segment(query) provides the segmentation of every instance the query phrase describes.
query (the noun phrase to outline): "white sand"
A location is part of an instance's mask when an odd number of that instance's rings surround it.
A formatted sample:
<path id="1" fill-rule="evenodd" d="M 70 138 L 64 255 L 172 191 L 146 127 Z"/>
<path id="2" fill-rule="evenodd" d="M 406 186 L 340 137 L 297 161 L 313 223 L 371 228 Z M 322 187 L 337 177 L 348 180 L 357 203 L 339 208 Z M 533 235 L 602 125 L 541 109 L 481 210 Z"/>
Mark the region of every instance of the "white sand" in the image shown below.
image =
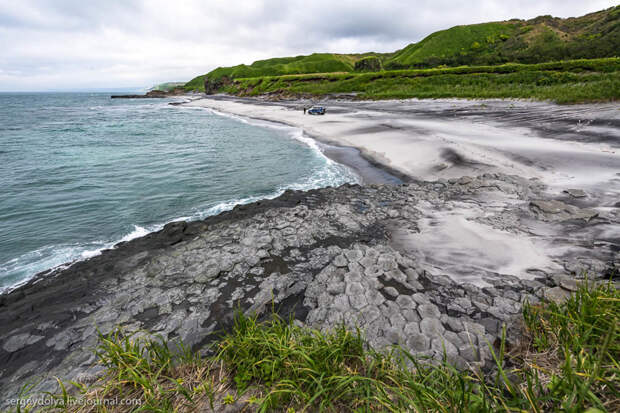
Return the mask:
<path id="1" fill-rule="evenodd" d="M 493 120 L 448 117 L 439 111 L 452 107 L 454 101 L 396 101 L 374 102 L 370 105 L 356 102 L 331 102 L 327 105 L 327 114 L 323 116 L 304 115 L 300 105 L 289 106 L 242 102 L 230 100 L 200 99 L 186 105 L 199 106 L 247 117 L 279 122 L 301 128 L 308 134 L 320 141 L 358 148 L 366 157 L 417 179 L 430 180 L 480 174 L 484 172 L 500 172 L 532 178 L 539 178 L 549 184 L 585 186 L 597 175 L 598 182 L 612 179 L 615 174 L 613 164 L 620 167 L 620 154 L 605 144 L 552 139 L 542 139 L 528 126 L 515 127 Z M 436 105 L 437 117 L 419 116 L 415 113 L 418 107 Z M 591 159 L 580 177 L 575 175 L 575 165 L 569 159 Z M 563 109 L 556 105 L 530 104 L 532 113 Z M 504 104 L 498 109 L 507 110 Z M 558 117 L 566 115 L 559 112 Z"/>
<path id="2" fill-rule="evenodd" d="M 423 179 L 460 176 L 467 173 L 461 168 L 452 168 L 440 155 L 442 149 L 457 144 L 446 135 L 461 131 L 464 127 L 449 121 L 447 125 L 432 124 L 426 121 L 408 118 L 396 120 L 384 113 L 362 110 L 348 111 L 344 113 L 332 113 L 339 107 L 329 104 L 327 115 L 321 116 L 304 115 L 302 110 L 281 106 L 252 104 L 223 100 L 201 99 L 187 105 L 205 107 L 226 113 L 278 122 L 301 128 L 309 135 L 324 142 L 357 148 L 368 158 L 408 175 Z M 519 168 L 511 167 L 511 162 L 500 156 L 483 153 L 472 146 L 468 151 L 475 152 L 478 158 L 494 157 L 493 162 L 503 164 L 513 173 L 523 172 Z M 432 134 L 422 133 L 412 133 L 412 129 L 418 128 L 425 131 L 432 130 Z M 436 168 L 444 168 L 441 172 Z"/>

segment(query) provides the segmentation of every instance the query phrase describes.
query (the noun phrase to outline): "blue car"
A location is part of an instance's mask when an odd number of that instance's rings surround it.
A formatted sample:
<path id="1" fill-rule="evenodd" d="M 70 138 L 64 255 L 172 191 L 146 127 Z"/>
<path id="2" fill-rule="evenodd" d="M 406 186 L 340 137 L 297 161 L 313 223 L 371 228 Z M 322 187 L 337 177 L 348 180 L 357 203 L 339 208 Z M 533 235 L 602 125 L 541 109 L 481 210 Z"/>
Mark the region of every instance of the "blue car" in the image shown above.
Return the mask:
<path id="1" fill-rule="evenodd" d="M 326 111 L 324 107 L 318 106 L 313 106 L 315 107 L 311 107 L 307 112 L 308 114 L 313 115 L 324 115 Z"/>

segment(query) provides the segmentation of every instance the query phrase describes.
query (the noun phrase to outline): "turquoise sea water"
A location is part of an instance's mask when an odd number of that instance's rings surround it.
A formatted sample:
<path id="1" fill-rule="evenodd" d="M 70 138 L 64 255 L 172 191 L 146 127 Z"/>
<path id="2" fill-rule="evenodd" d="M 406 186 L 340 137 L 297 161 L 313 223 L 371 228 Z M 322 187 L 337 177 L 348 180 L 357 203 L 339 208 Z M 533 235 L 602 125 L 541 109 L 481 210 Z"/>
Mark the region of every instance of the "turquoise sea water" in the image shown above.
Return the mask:
<path id="1" fill-rule="evenodd" d="M 338 185 L 358 180 L 348 169 L 327 159 L 312 140 L 304 137 L 300 130 L 276 125 L 260 124 L 218 114 L 202 109 L 167 105 L 170 100 L 110 99 L 109 94 L 66 93 L 60 94 L 42 93 L 38 94 L 0 94 L 0 290 L 29 278 L 37 272 L 78 259 L 88 258 L 122 240 L 128 240 L 159 229 L 167 222 L 182 219 L 197 219 L 216 214 L 237 204 L 277 195 L 287 188 L 303 189 Z"/>

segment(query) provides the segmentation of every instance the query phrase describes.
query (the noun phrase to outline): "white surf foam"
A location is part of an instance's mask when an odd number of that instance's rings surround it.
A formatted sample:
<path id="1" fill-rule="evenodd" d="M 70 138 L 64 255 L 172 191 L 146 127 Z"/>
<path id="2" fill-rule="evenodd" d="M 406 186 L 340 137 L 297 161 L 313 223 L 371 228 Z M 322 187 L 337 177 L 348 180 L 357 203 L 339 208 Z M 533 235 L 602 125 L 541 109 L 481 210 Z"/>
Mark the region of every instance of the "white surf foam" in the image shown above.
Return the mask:
<path id="1" fill-rule="evenodd" d="M 133 225 L 134 229 L 116 241 L 105 241 L 99 240 L 87 243 L 82 243 L 55 245 L 45 246 L 12 259 L 0 265 L 0 273 L 17 274 L 29 274 L 28 276 L 9 286 L 0 287 L 0 293 L 13 289 L 27 282 L 36 274 L 46 270 L 54 270 L 67 268 L 76 262 L 84 260 L 100 255 L 103 250 L 113 248 L 117 243 L 129 241 L 146 235 L 157 230 L 161 229 L 164 225 L 158 225 L 147 228 L 137 225 Z"/>
<path id="2" fill-rule="evenodd" d="M 221 112 L 211 108 L 198 107 L 198 108 L 222 117 L 224 117 L 250 125 L 282 131 L 288 134 L 290 138 L 294 139 L 303 143 L 309 147 L 329 165 L 335 164 L 335 162 L 325 155 L 317 141 L 304 133 L 303 129 L 296 127 L 287 125 L 265 120 L 249 118 L 225 112 Z M 355 182 L 359 183 L 359 178 L 354 172 L 350 171 L 351 177 L 355 179 Z M 344 165 L 342 168 L 348 170 Z"/>

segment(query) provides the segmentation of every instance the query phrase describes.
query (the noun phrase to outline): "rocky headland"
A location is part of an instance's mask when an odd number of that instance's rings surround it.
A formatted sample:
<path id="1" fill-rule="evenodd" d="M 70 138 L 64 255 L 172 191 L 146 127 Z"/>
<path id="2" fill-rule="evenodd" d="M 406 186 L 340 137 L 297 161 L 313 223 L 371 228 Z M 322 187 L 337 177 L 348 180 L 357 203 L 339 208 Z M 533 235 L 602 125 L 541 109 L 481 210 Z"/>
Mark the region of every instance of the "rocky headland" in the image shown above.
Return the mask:
<path id="1" fill-rule="evenodd" d="M 113 95 L 109 96 L 113 99 L 125 99 L 148 98 L 161 98 L 176 97 L 181 96 L 185 94 L 185 90 L 181 87 L 177 87 L 172 89 L 168 91 L 158 90 L 151 90 L 144 94 Z"/>

